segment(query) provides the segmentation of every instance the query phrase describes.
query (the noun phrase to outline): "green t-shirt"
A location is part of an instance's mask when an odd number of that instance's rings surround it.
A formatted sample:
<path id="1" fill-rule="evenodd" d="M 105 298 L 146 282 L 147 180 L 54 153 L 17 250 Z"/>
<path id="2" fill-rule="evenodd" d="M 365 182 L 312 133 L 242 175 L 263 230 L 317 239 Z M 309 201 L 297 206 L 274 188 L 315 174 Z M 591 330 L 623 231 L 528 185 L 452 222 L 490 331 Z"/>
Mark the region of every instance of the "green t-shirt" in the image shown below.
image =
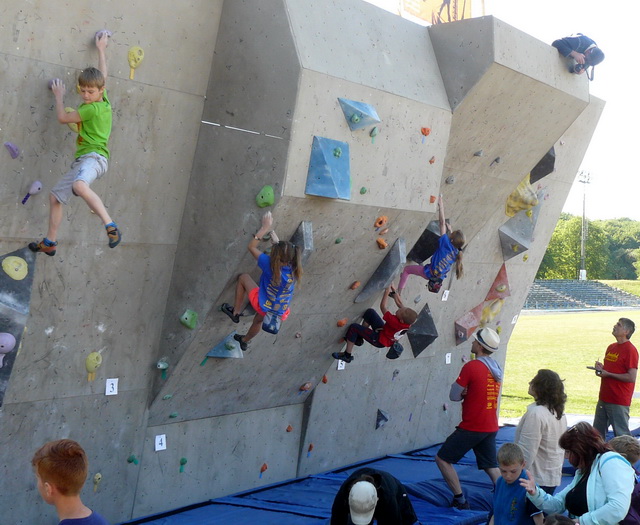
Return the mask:
<path id="1" fill-rule="evenodd" d="M 78 126 L 79 130 L 78 134 L 77 143 L 76 158 L 86 154 L 95 152 L 109 159 L 109 151 L 107 146 L 111 131 L 112 123 L 112 111 L 106 88 L 103 93 L 103 101 L 80 105 L 77 110 L 81 117 L 82 121 Z"/>

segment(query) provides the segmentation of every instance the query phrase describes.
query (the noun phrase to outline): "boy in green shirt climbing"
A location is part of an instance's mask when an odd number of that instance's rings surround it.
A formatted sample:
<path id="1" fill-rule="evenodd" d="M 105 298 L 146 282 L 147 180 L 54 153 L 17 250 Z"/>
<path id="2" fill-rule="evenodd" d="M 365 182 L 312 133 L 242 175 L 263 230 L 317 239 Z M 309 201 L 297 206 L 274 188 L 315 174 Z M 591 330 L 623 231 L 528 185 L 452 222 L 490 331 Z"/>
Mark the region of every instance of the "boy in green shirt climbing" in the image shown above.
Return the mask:
<path id="1" fill-rule="evenodd" d="M 78 78 L 79 92 L 84 102 L 76 110 L 66 113 L 63 100 L 65 87 L 61 80 L 56 79 L 51 82 L 51 89 L 55 95 L 56 114 L 59 122 L 65 124 L 76 123 L 78 128 L 77 146 L 75 158 L 69 170 L 51 190 L 48 234 L 42 241 L 29 243 L 29 249 L 35 252 L 43 252 L 50 256 L 56 255 L 57 233 L 63 217 L 63 204 L 68 204 L 72 194 L 83 198 L 91 210 L 101 219 L 105 226 L 110 248 L 116 247 L 121 242 L 121 234 L 116 224 L 112 220 L 99 196 L 90 187 L 91 183 L 105 174 L 108 168 L 109 151 L 107 145 L 111 131 L 112 119 L 112 111 L 105 87 L 107 75 L 107 67 L 105 51 L 108 44 L 109 32 L 105 30 L 96 33 L 95 44 L 98 50 L 98 68 L 90 67 L 82 71 Z"/>

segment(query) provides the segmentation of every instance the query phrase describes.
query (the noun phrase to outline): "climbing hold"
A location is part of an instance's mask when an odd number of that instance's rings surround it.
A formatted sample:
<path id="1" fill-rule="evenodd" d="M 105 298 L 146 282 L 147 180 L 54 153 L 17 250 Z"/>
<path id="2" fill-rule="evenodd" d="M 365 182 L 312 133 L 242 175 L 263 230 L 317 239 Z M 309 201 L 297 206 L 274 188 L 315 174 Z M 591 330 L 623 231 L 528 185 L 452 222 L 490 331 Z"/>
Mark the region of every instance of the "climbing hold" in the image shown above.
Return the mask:
<path id="1" fill-rule="evenodd" d="M 129 49 L 128 54 L 128 62 L 130 66 L 130 80 L 134 80 L 134 71 L 140 64 L 144 58 L 144 50 L 138 46 L 134 46 Z"/>
<path id="2" fill-rule="evenodd" d="M 367 193 L 367 189 L 366 187 L 362 187 L 360 190 L 360 194 L 363 195 Z"/>
<path id="3" fill-rule="evenodd" d="M 388 221 L 388 217 L 386 216 L 379 216 L 374 223 L 374 228 L 378 229 L 384 226 Z"/>
<path id="4" fill-rule="evenodd" d="M 392 376 L 392 380 L 393 380 L 398 376 L 400 372 L 399 369 L 395 369 L 393 372 Z"/>
<path id="5" fill-rule="evenodd" d="M 96 371 L 102 363 L 102 355 L 98 352 L 92 352 L 85 358 L 85 366 L 88 374 L 87 379 L 88 382 L 94 381 L 96 377 Z"/>
<path id="6" fill-rule="evenodd" d="M 19 156 L 20 152 L 19 148 L 14 144 L 10 142 L 4 142 L 4 145 L 8 151 L 12 159 L 16 159 Z"/>
<path id="7" fill-rule="evenodd" d="M 502 327 L 501 326 L 497 326 L 496 328 L 496 332 L 499 334 L 501 334 L 502 330 Z"/>
<path id="8" fill-rule="evenodd" d="M 450 176 L 445 179 L 445 183 L 450 185 L 455 183 L 455 178 L 454 176 Z"/>
<path id="9" fill-rule="evenodd" d="M 326 384 L 328 383 L 328 379 L 327 375 L 323 375 L 322 382 L 322 383 Z"/>
<path id="10" fill-rule="evenodd" d="M 538 162 L 532 169 L 530 173 L 530 180 L 532 184 L 538 181 L 555 170 L 555 162 L 556 156 L 554 147 L 551 148 Z M 561 140 L 560 145 L 564 144 Z"/>
<path id="11" fill-rule="evenodd" d="M 524 254 L 523 257 L 523 262 L 526 262 L 528 260 L 529 256 L 528 254 Z"/>
<path id="12" fill-rule="evenodd" d="M 436 159 L 435 160 L 435 156 L 432 156 L 429 161 L 429 164 L 432 164 L 430 165 L 434 164 Z"/>
<path id="13" fill-rule="evenodd" d="M 226 341 L 225 344 L 225 348 L 230 351 L 234 350 L 235 348 L 235 344 L 231 341 Z"/>
<path id="14" fill-rule="evenodd" d="M 314 136 L 312 145 L 305 189 L 305 194 L 336 199 L 351 200 L 351 181 L 349 151 L 349 144 L 345 142 L 322 137 Z"/>
<path id="15" fill-rule="evenodd" d="M 388 414 L 383 411 L 379 409 L 377 410 L 376 423 L 375 428 L 377 429 L 382 427 L 389 421 L 389 417 Z"/>
<path id="16" fill-rule="evenodd" d="M 463 363 L 467 363 L 469 360 L 469 356 L 465 355 L 462 355 L 461 360 Z"/>
<path id="17" fill-rule="evenodd" d="M 139 460 L 137 458 L 134 454 L 132 454 L 127 458 L 127 462 L 131 464 L 137 465 L 139 464 Z"/>
<path id="18" fill-rule="evenodd" d="M 507 288 L 506 284 L 501 284 L 497 286 L 496 286 L 495 290 L 500 293 L 504 292 Z"/>
<path id="19" fill-rule="evenodd" d="M 376 242 L 378 246 L 378 248 L 382 250 L 386 248 L 387 248 L 388 244 L 387 243 L 383 238 L 379 237 L 376 240 Z"/>
<path id="20" fill-rule="evenodd" d="M 435 195 L 431 195 L 429 199 L 430 204 L 432 204 L 436 202 L 437 198 Z"/>
<path id="21" fill-rule="evenodd" d="M 339 158 L 342 156 L 342 148 L 340 147 L 336 147 L 335 149 L 334 147 L 333 153 L 334 157 Z"/>
<path id="22" fill-rule="evenodd" d="M 265 185 L 256 196 L 256 201 L 257 205 L 261 208 L 272 206 L 274 203 L 275 199 L 273 187 L 269 185 Z"/>
<path id="23" fill-rule="evenodd" d="M 2 263 L 2 267 L 6 274 L 10 277 L 15 280 L 23 280 L 27 276 L 28 272 L 28 265 L 25 259 L 15 256 L 8 256 L 3 259 Z"/>
<path id="24" fill-rule="evenodd" d="M 483 157 L 484 155 L 484 153 L 482 149 L 477 151 L 474 154 L 475 157 Z"/>
<path id="25" fill-rule="evenodd" d="M 70 122 L 66 125 L 75 133 L 79 133 L 78 123 L 74 122 Z M 65 107 L 64 109 L 66 113 L 71 113 L 77 110 L 71 107 Z"/>
<path id="26" fill-rule="evenodd" d="M 348 320 L 348 318 L 345 318 L 341 319 L 336 323 L 338 327 L 343 327 L 347 324 Z"/>
<path id="27" fill-rule="evenodd" d="M 263 463 L 263 464 L 260 469 L 260 473 L 259 478 L 262 478 L 262 474 L 268 469 L 268 467 L 267 463 Z"/>
<path id="28" fill-rule="evenodd" d="M 516 253 L 520 251 L 520 246 L 517 244 L 512 244 L 511 246 L 511 250 Z"/>
<path id="29" fill-rule="evenodd" d="M 344 116 L 351 131 L 363 128 L 380 122 L 380 119 L 375 108 L 370 105 L 365 103 L 342 98 L 338 98 L 339 103 L 343 112 Z"/>
<path id="30" fill-rule="evenodd" d="M 428 136 L 431 132 L 431 129 L 427 127 L 422 127 L 421 129 L 421 133 L 424 137 Z"/>
<path id="31" fill-rule="evenodd" d="M 22 203 L 24 205 L 31 195 L 34 195 L 39 193 L 42 189 L 42 184 L 40 181 L 36 181 L 31 184 L 31 185 L 29 190 L 25 197 L 23 198 Z"/>
<path id="32" fill-rule="evenodd" d="M 500 311 L 505 301 L 506 300 L 500 298 L 485 302 L 482 311 L 480 322 L 480 326 L 483 327 L 489 323 L 493 321 Z"/>
<path id="33" fill-rule="evenodd" d="M 52 78 L 54 79 L 50 79 L 48 83 L 48 89 L 51 90 L 54 82 L 59 81 L 57 82 L 62 82 L 61 79 L 57 78 Z"/>
<path id="34" fill-rule="evenodd" d="M 355 281 L 351 284 L 350 289 L 353 290 L 354 290 L 360 287 L 361 283 L 360 281 Z"/>
<path id="35" fill-rule="evenodd" d="M 443 407 L 442 405 L 443 411 L 447 412 L 447 411 L 449 407 L 448 403 L 443 403 Z"/>
<path id="36" fill-rule="evenodd" d="M 195 329 L 197 324 L 198 316 L 197 312 L 187 308 L 180 318 L 180 322 L 186 327 L 190 329 Z"/>
<path id="37" fill-rule="evenodd" d="M 307 456 L 308 457 L 310 457 L 311 452 L 313 451 L 314 447 L 313 443 L 310 443 L 308 447 Z"/>
<path id="38" fill-rule="evenodd" d="M 387 228 L 383 229 L 383 230 L 379 232 L 379 235 L 385 235 L 389 232 L 389 228 Z"/>
<path id="39" fill-rule="evenodd" d="M 98 486 L 102 480 L 102 474 L 100 473 L 96 473 L 93 478 L 93 481 L 94 493 L 97 492 L 98 488 Z"/>
<path id="40" fill-rule="evenodd" d="M 182 473 L 184 473 L 184 468 L 187 463 L 187 459 L 184 457 L 183 456 L 180 460 L 180 468 L 179 472 Z"/>
<path id="41" fill-rule="evenodd" d="M 167 378 L 166 371 L 169 366 L 167 359 L 167 357 L 163 357 L 157 362 L 156 366 L 158 369 L 162 371 L 162 372 L 161 376 L 163 380 Z"/>
<path id="42" fill-rule="evenodd" d="M 421 300 L 421 295 L 419 295 L 415 297 L 413 301 L 415 303 L 413 304 L 418 304 Z"/>
<path id="43" fill-rule="evenodd" d="M 301 385 L 299 389 L 301 392 L 305 391 L 309 391 L 312 387 L 313 386 L 311 382 L 307 382 L 302 385 Z"/>
<path id="44" fill-rule="evenodd" d="M 343 239 L 342 237 L 338 237 L 340 238 L 336 238 L 335 243 L 335 244 L 339 244 L 342 243 Z"/>
<path id="45" fill-rule="evenodd" d="M 379 133 L 378 127 L 373 127 L 369 134 L 372 140 L 372 145 L 375 141 L 375 138 Z"/>
<path id="46" fill-rule="evenodd" d="M 498 156 L 491 162 L 490 167 L 494 165 L 492 164 L 500 164 L 501 162 L 501 158 Z"/>
<path id="47" fill-rule="evenodd" d="M 95 33 L 94 39 L 100 38 L 104 35 L 108 36 L 106 37 L 110 37 L 112 36 L 112 32 L 109 30 L 105 29 L 101 29 Z"/>
<path id="48" fill-rule="evenodd" d="M 298 339 L 302 337 L 302 336 L 301 332 L 296 332 L 295 334 L 295 338 L 299 338 Z"/>
<path id="49" fill-rule="evenodd" d="M 428 304 L 426 304 L 420 312 L 416 320 L 407 333 L 407 334 L 414 357 L 418 357 L 418 355 L 438 338 L 438 332 L 435 325 L 435 322 L 430 311 Z"/>
<path id="50" fill-rule="evenodd" d="M 293 430 L 293 429 L 292 425 L 288 425 L 286 428 L 286 432 L 292 432 Z"/>
<path id="51" fill-rule="evenodd" d="M 380 292 L 392 284 L 393 279 L 400 273 L 406 262 L 406 247 L 404 238 L 397 238 L 385 256 L 367 282 L 363 287 L 363 289 L 354 300 L 355 304 L 365 301 L 371 296 Z M 385 240 L 378 237 L 378 240 Z"/>
<path id="52" fill-rule="evenodd" d="M 178 413 L 177 412 L 173 412 L 169 414 L 169 418 L 176 418 L 178 417 Z"/>
<path id="53" fill-rule="evenodd" d="M 171 394 L 167 394 L 162 397 L 163 400 L 169 400 L 174 396 Z"/>
<path id="54" fill-rule="evenodd" d="M 5 355 L 12 351 L 14 348 L 16 343 L 16 339 L 11 333 L 4 333 L 0 333 L 0 368 L 4 367 L 3 366 L 3 362 Z"/>

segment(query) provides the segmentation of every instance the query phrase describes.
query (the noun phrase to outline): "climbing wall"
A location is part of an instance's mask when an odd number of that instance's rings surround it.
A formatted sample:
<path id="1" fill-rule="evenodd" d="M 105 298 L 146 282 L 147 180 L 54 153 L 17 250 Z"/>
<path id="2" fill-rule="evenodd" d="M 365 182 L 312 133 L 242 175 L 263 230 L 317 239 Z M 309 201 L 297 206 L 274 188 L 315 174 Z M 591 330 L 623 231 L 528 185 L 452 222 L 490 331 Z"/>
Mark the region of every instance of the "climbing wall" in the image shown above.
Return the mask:
<path id="1" fill-rule="evenodd" d="M 28 464 L 34 450 L 46 440 L 70 436 L 85 445 L 92 464 L 84 499 L 116 522 L 376 456 L 428 445 L 443 439 L 459 420 L 459 405 L 448 401 L 448 389 L 470 351 L 469 335 L 481 324 L 501 331 L 502 344 L 495 358 L 504 363 L 508 340 L 604 103 L 589 96 L 586 79 L 569 75 L 553 48 L 489 16 L 425 29 L 358 0 L 327 0 L 307 5 L 288 0 L 198 1 L 176 14 L 174 4 L 154 1 L 151 19 L 123 3 L 60 15 L 51 8 L 9 0 L 0 9 L 9 31 L 0 32 L 0 69 L 4 80 L 0 138 L 18 148 L 1 151 L 0 206 L 6 233 L 0 242 L 0 256 L 6 258 L 46 232 L 47 193 L 73 154 L 73 133 L 56 122 L 47 79 L 60 76 L 70 87 L 79 68 L 96 61 L 91 39 L 97 29 L 111 29 L 109 94 L 114 107 L 111 166 L 107 177 L 95 186 L 124 232 L 123 245 L 109 251 L 99 223 L 80 201 L 68 206 L 57 256 L 26 259 L 32 291 L 26 314 L 11 301 L 0 300 L 0 333 L 17 332 L 15 346 L 4 358 L 12 370 L 0 373 L 4 402 L 0 410 L 0 447 L 12 451 L 0 478 L 9 516 L 31 521 L 54 514 L 39 500 Z M 330 352 L 342 350 L 343 323 L 357 322 L 366 308 L 379 306 L 382 287 L 395 275 L 437 211 L 436 198 L 442 192 L 450 225 L 466 232 L 465 278 L 446 281 L 438 294 L 428 293 L 423 280 L 411 276 L 403 296 L 421 316 L 397 360 L 386 359 L 386 349 L 356 348 L 354 361 L 340 371 Z M 245 249 L 266 210 L 272 211 L 277 235 L 308 247 L 303 279 L 296 290 L 291 315 L 276 336 L 260 333 L 245 353 L 227 351 L 224 342 L 233 331 L 246 332 L 251 315 L 234 324 L 218 308 L 224 302 L 232 303 L 237 274 L 248 271 L 257 279 L 255 262 Z M 528 174 L 553 146 L 555 170 L 531 184 Z M 134 45 L 144 49 L 144 60 L 131 72 L 126 56 Z M 44 190 L 20 203 L 36 178 Z M 273 203 L 260 192 L 265 186 L 273 188 Z M 39 36 L 49 31 L 54 37 L 44 46 Z M 79 103 L 69 89 L 66 106 Z"/>

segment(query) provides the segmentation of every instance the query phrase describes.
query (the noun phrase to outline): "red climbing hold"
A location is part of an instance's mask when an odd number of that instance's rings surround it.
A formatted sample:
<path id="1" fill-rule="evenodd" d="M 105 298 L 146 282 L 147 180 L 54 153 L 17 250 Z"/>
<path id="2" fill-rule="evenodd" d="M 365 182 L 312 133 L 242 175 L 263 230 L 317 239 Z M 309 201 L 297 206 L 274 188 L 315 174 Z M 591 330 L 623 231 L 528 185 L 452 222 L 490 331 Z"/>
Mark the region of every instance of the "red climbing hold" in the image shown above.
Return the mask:
<path id="1" fill-rule="evenodd" d="M 345 319 L 341 319 L 336 323 L 338 327 L 343 327 L 347 324 L 348 320 L 348 318 L 343 318 Z"/>
<path id="2" fill-rule="evenodd" d="M 422 127 L 421 130 L 421 134 L 426 137 L 427 136 L 431 133 L 431 129 L 427 127 Z"/>
<path id="3" fill-rule="evenodd" d="M 312 388 L 312 384 L 311 382 L 307 382 L 302 385 L 301 385 L 299 390 L 302 391 L 308 391 Z"/>
<path id="4" fill-rule="evenodd" d="M 429 164 L 434 164 L 436 159 L 435 160 L 435 156 L 432 156 L 429 161 Z"/>
<path id="5" fill-rule="evenodd" d="M 353 290 L 354 290 L 360 287 L 361 283 L 360 281 L 355 281 L 351 284 L 350 289 Z"/>
<path id="6" fill-rule="evenodd" d="M 260 473 L 262 474 L 264 472 L 268 469 L 268 467 L 267 463 L 263 463 L 263 464 L 260 469 Z"/>
<path id="7" fill-rule="evenodd" d="M 325 384 L 328 383 L 328 377 L 325 375 L 323 375 L 322 382 L 323 383 Z"/>
<path id="8" fill-rule="evenodd" d="M 288 425 L 286 429 L 286 432 L 292 432 L 293 430 L 293 429 L 292 425 Z"/>

